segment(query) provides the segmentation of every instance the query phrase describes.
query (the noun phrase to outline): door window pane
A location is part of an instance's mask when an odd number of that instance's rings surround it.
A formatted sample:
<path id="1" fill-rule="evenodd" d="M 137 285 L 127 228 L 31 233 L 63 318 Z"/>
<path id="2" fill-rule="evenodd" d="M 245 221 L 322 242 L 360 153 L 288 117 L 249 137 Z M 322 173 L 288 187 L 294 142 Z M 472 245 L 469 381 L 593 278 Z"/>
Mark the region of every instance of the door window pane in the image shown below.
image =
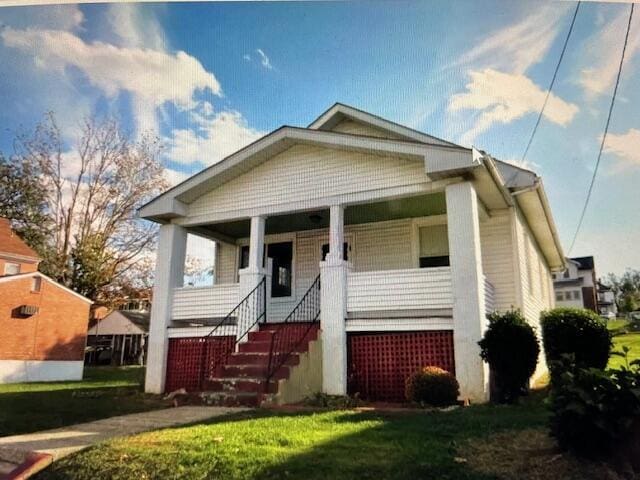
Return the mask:
<path id="1" fill-rule="evenodd" d="M 277 243 L 269 244 L 267 249 L 268 255 L 273 261 L 272 286 L 271 296 L 275 298 L 280 297 L 289 297 L 292 293 L 292 268 L 293 246 L 293 242 L 283 242 Z"/>

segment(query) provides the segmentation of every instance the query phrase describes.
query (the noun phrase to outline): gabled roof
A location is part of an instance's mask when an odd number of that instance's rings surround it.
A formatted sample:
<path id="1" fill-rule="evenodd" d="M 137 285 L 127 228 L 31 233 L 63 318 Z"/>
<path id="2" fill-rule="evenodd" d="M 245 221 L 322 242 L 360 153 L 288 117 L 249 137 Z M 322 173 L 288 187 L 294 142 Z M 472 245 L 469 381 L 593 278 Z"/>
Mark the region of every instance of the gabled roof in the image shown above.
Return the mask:
<path id="1" fill-rule="evenodd" d="M 466 165 L 472 161 L 471 149 L 452 145 L 429 144 L 417 142 L 347 134 L 329 131 L 283 126 L 202 171 L 167 191 L 141 207 L 139 211 L 139 216 L 158 221 L 167 220 L 187 212 L 184 203 L 189 203 L 210 190 L 236 176 L 241 174 L 294 145 L 303 144 L 353 151 L 392 155 L 424 161 L 427 154 L 431 153 L 433 164 L 439 167 L 445 163 Z M 446 161 L 435 157 L 446 157 Z"/>
<path id="2" fill-rule="evenodd" d="M 323 113 L 310 124 L 308 128 L 316 130 L 330 130 L 339 123 L 345 119 L 349 119 L 396 135 L 407 141 L 416 141 L 422 143 L 464 148 L 453 143 L 418 131 L 356 108 L 338 102 Z"/>
<path id="3" fill-rule="evenodd" d="M 31 272 L 12 275 L 0 276 L 0 290 L 1 288 L 1 284 L 23 279 L 35 277 L 39 277 L 43 279 L 54 286 L 65 291 L 70 294 L 82 300 L 91 304 L 94 302 L 78 293 L 59 283 L 47 276 L 41 273 L 42 272 Z"/>
<path id="4" fill-rule="evenodd" d="M 88 331 L 88 335 L 117 335 L 126 334 L 149 333 L 150 313 L 148 312 L 121 310 L 116 310 L 111 312 L 103 318 L 93 324 Z"/>
<path id="5" fill-rule="evenodd" d="M 36 252 L 27 245 L 11 228 L 10 220 L 6 218 L 0 217 L 0 256 L 5 255 L 18 257 L 36 261 L 40 259 Z"/>

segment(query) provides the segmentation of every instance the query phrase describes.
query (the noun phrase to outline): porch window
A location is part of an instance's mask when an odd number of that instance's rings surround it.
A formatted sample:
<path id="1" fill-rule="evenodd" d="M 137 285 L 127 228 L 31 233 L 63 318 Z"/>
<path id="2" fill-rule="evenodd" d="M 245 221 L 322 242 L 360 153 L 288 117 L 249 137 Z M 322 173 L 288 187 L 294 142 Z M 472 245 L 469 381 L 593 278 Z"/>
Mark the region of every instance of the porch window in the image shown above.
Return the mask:
<path id="1" fill-rule="evenodd" d="M 449 251 L 447 225 L 434 225 L 434 226 L 419 227 L 419 258 L 420 268 L 444 267 L 450 265 L 449 258 Z"/>
<path id="2" fill-rule="evenodd" d="M 266 267 L 266 257 L 273 259 L 272 282 L 271 298 L 284 297 L 288 297 L 292 295 L 292 278 L 293 242 L 281 242 L 279 243 L 265 244 L 264 248 L 263 263 L 263 267 Z M 247 268 L 249 264 L 249 246 L 245 245 L 240 247 L 239 269 Z"/>
<path id="3" fill-rule="evenodd" d="M 327 254 L 328 256 L 329 250 L 329 244 L 327 243 L 328 244 L 323 244 L 321 248 L 321 257 L 322 261 L 325 261 Z M 349 246 L 347 242 L 343 242 L 343 259 L 344 261 L 348 261 L 349 253 Z"/>

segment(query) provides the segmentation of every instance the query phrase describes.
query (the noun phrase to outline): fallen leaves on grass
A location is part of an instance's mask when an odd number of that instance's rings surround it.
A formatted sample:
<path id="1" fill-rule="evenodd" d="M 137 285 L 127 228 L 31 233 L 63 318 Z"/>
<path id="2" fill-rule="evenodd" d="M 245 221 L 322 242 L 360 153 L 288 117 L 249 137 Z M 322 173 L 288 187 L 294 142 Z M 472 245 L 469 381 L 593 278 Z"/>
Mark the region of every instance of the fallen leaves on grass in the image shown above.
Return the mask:
<path id="1" fill-rule="evenodd" d="M 520 431 L 509 431 L 493 435 L 487 438 L 473 440 L 467 443 L 464 448 L 464 453 L 468 465 L 475 470 L 485 474 L 494 475 L 503 480 L 621 480 L 623 479 L 605 464 L 578 459 L 569 454 L 559 451 L 553 439 L 542 429 L 528 429 Z"/>

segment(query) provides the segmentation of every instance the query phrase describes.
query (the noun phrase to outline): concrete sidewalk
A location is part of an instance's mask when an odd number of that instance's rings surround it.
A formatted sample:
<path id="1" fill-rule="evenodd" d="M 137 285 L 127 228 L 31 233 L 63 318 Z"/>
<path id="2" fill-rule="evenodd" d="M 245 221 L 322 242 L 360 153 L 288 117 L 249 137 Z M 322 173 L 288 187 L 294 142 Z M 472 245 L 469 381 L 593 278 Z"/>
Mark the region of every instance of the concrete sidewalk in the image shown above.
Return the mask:
<path id="1" fill-rule="evenodd" d="M 114 417 L 45 431 L 0 438 L 0 478 L 24 478 L 36 472 L 31 470 L 27 475 L 16 475 L 18 469 L 23 470 L 27 467 L 26 463 L 37 461 L 43 465 L 35 471 L 45 467 L 53 461 L 102 441 L 119 436 L 125 436 L 147 431 L 199 422 L 226 414 L 249 410 L 245 408 L 194 406 L 185 406 Z"/>

